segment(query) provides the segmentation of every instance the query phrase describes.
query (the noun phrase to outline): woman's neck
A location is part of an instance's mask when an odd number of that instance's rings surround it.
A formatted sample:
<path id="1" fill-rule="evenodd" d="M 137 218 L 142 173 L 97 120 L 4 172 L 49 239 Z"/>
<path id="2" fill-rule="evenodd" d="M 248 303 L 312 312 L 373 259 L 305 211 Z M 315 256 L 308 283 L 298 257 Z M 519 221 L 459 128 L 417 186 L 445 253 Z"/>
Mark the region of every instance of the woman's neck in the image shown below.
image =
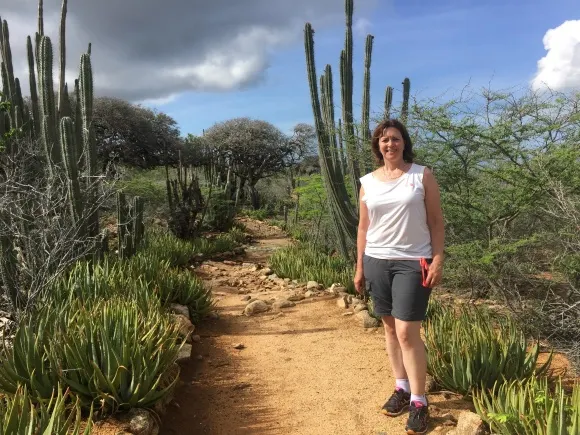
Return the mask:
<path id="1" fill-rule="evenodd" d="M 390 172 L 392 172 L 398 170 L 404 171 L 407 166 L 407 163 L 403 160 L 398 161 L 394 162 L 384 160 L 384 169 Z"/>

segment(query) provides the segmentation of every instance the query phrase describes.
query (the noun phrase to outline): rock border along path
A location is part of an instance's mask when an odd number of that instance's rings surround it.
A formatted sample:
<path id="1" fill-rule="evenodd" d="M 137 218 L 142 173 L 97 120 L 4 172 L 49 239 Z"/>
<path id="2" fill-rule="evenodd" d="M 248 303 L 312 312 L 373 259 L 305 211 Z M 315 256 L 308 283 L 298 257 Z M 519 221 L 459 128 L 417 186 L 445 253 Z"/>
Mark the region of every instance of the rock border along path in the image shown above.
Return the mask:
<path id="1" fill-rule="evenodd" d="M 380 413 L 380 408 L 392 390 L 394 382 L 388 363 L 382 330 L 367 317 L 361 303 L 349 301 L 313 283 L 298 283 L 273 277 L 267 267 L 267 261 L 272 251 L 288 244 L 289 240 L 273 228 L 252 220 L 243 222 L 258 238 L 257 243 L 236 261 L 206 262 L 195 270 L 212 288 L 217 301 L 217 318 L 203 321 L 196 330 L 190 357 L 180 360 L 182 374 L 174 399 L 163 416 L 160 434 L 263 435 L 319 435 L 391 434 L 404 433 L 405 415 L 395 418 L 386 417 Z M 455 427 L 458 418 L 466 421 L 474 415 L 461 411 L 469 409 L 469 403 L 453 396 L 430 395 L 432 433 L 447 433 Z M 463 435 L 479 433 L 474 425 Z"/>

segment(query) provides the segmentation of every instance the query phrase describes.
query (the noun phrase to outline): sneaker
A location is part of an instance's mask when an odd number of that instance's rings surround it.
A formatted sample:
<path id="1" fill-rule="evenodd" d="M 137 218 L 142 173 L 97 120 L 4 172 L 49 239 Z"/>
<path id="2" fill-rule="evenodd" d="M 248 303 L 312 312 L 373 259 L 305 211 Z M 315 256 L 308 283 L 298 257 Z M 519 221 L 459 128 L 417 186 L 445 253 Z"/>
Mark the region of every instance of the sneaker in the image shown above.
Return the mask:
<path id="1" fill-rule="evenodd" d="M 402 389 L 396 389 L 391 396 L 383 406 L 381 412 L 388 416 L 397 416 L 403 413 L 409 406 L 410 399 L 411 395 Z"/>
<path id="2" fill-rule="evenodd" d="M 426 433 L 428 426 L 428 406 L 420 402 L 411 402 L 409 410 L 409 415 L 405 429 L 407 432 L 407 434 L 413 435 Z"/>

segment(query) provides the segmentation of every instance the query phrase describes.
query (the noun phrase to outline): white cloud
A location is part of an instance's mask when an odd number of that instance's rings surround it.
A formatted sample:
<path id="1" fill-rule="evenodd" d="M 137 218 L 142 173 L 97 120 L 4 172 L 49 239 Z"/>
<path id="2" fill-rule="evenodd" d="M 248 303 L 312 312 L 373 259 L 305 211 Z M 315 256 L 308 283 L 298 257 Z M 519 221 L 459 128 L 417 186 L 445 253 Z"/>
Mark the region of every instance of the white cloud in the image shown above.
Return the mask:
<path id="1" fill-rule="evenodd" d="M 533 88 L 537 90 L 543 88 L 548 87 L 555 90 L 564 90 L 574 88 L 580 88 L 580 20 L 570 20 L 553 29 L 549 29 L 546 33 L 543 39 L 544 46 L 547 51 L 547 55 L 538 61 L 538 70 L 532 82 Z"/>
<path id="2" fill-rule="evenodd" d="M 133 101 L 169 101 L 182 93 L 190 91 L 227 91 L 251 87 L 264 78 L 273 54 L 289 43 L 298 43 L 302 38 L 304 23 L 311 20 L 316 29 L 343 20 L 343 4 L 334 0 L 296 0 L 289 2 L 266 0 L 245 0 L 239 3 L 228 0 L 174 0 L 170 9 L 157 0 L 99 0 L 69 2 L 67 20 L 67 66 L 66 77 L 70 89 L 77 74 L 80 55 L 86 51 L 88 42 L 92 42 L 92 61 L 96 96 L 118 97 Z M 34 35 L 36 28 L 36 0 L 2 0 L 2 17 L 9 22 L 15 72 L 22 81 L 24 94 L 28 93 L 28 72 L 25 49 L 26 35 Z M 60 0 L 44 1 L 46 34 L 51 35 L 56 63 L 58 57 L 58 19 L 60 15 Z M 360 0 L 363 10 L 375 4 L 376 0 Z M 58 66 L 55 62 L 54 79 L 58 80 Z M 366 23 L 356 24 L 365 28 Z"/>

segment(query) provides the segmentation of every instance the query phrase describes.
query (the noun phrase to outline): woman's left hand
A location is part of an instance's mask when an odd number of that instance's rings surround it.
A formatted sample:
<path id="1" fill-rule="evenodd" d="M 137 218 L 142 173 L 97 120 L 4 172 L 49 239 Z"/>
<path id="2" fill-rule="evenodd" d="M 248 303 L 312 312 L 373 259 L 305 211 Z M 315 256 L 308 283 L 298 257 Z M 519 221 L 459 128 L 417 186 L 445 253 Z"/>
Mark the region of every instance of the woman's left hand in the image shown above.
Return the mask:
<path id="1" fill-rule="evenodd" d="M 433 260 L 429 267 L 428 273 L 426 279 L 426 288 L 432 288 L 436 286 L 441 282 L 442 278 L 443 265 L 442 261 L 437 260 Z"/>

